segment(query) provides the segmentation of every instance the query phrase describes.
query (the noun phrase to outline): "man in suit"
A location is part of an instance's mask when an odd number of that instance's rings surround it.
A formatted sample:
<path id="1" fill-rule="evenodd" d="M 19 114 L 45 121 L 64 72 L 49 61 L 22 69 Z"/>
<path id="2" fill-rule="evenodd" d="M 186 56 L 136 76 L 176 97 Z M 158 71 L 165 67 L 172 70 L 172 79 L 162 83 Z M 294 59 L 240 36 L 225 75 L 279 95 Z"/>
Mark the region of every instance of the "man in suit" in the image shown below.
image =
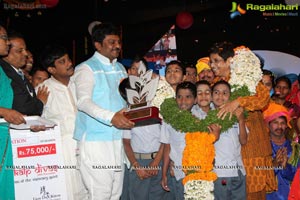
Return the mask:
<path id="1" fill-rule="evenodd" d="M 13 89 L 14 95 L 12 109 L 16 110 L 25 115 L 41 115 L 43 109 L 43 105 L 47 102 L 48 92 L 46 88 L 42 88 L 38 93 L 38 95 L 36 94 L 34 89 L 31 85 L 29 81 L 24 75 L 21 69 L 26 63 L 26 60 L 28 55 L 26 49 L 26 44 L 24 39 L 22 35 L 16 32 L 13 32 L 8 36 L 11 44 L 9 52 L 7 56 L 0 59 L 0 63 L 3 69 L 6 74 L 11 80 L 11 85 Z"/>

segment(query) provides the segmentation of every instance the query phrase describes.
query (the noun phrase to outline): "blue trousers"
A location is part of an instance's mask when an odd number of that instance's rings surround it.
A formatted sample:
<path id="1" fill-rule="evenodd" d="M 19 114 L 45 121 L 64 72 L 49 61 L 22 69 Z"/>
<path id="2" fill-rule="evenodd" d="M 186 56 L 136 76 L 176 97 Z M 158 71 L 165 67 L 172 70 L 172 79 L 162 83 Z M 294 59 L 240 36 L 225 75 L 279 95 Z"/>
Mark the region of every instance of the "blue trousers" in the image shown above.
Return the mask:
<path id="1" fill-rule="evenodd" d="M 170 192 L 172 197 L 172 200 L 183 200 L 184 198 L 184 185 L 183 187 L 182 179 L 181 179 L 177 181 L 175 177 L 169 176 L 168 179 L 168 184 L 170 188 Z"/>
<path id="2" fill-rule="evenodd" d="M 168 191 L 167 193 L 161 186 L 162 171 L 160 168 L 157 176 L 154 176 L 146 179 L 140 180 L 140 179 L 137 175 L 135 170 L 129 171 L 128 172 L 128 180 L 124 181 L 124 183 L 128 181 L 128 190 L 123 192 L 125 193 L 128 191 L 128 194 L 130 200 L 163 200 L 165 199 L 165 195 L 168 195 Z M 147 166 L 154 160 L 150 159 L 138 159 L 137 162 L 142 166 Z M 126 177 L 126 173 L 125 171 L 125 176 L 123 177 Z M 160 167 L 162 167 L 161 165 L 160 163 Z M 126 190 L 126 185 L 125 188 L 123 187 Z"/>
<path id="3" fill-rule="evenodd" d="M 246 179 L 244 175 L 243 176 L 240 170 L 238 172 L 238 176 L 236 177 L 218 177 L 218 178 L 214 183 L 214 194 L 215 200 L 246 200 Z"/>

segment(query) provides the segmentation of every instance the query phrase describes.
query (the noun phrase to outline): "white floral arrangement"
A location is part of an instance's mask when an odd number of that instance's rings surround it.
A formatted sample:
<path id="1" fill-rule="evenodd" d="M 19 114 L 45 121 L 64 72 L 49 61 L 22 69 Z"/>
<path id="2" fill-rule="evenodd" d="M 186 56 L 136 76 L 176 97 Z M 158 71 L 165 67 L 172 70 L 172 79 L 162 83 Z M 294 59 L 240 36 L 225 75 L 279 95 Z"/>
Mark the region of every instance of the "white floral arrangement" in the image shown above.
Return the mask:
<path id="1" fill-rule="evenodd" d="M 255 94 L 255 90 L 257 85 L 262 78 L 263 74 L 261 68 L 260 61 L 256 55 L 248 48 L 243 46 L 242 46 L 235 49 L 235 56 L 232 58 L 230 66 L 231 70 L 231 76 L 229 82 L 229 84 L 233 86 L 232 88 L 232 92 L 237 89 L 241 88 L 243 86 L 247 86 L 249 91 L 251 95 Z"/>
<path id="2" fill-rule="evenodd" d="M 153 99 L 151 103 L 153 107 L 154 106 L 155 106 L 160 109 L 160 107 L 164 100 L 167 98 L 175 97 L 175 92 L 173 88 L 171 86 L 165 79 L 164 77 L 160 77 L 154 98 Z"/>
<path id="3" fill-rule="evenodd" d="M 184 192 L 185 190 L 184 199 L 187 200 L 213 200 L 214 198 L 213 192 L 214 188 L 214 186 L 213 181 L 195 180 L 191 181 L 188 181 L 184 186 Z"/>

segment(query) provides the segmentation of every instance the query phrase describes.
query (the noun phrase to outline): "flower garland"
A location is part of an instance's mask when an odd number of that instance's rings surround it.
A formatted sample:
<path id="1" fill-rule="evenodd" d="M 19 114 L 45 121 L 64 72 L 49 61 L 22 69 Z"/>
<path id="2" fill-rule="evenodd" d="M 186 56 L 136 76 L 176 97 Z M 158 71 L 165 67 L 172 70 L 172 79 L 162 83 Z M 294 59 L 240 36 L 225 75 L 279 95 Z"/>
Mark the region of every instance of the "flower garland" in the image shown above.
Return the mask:
<path id="1" fill-rule="evenodd" d="M 183 182 L 185 189 L 185 199 L 213 199 L 213 181 L 217 178 L 216 174 L 212 171 L 213 167 L 213 163 L 215 152 L 213 144 L 215 141 L 215 135 L 201 132 L 193 132 L 191 133 L 186 133 L 185 139 L 186 141 L 186 146 L 183 153 L 183 158 L 182 162 L 183 170 L 186 175 Z"/>
<path id="2" fill-rule="evenodd" d="M 214 188 L 214 183 L 211 181 L 196 180 L 192 180 L 190 181 L 184 185 L 184 190 L 186 193 L 184 197 L 186 198 L 184 199 L 199 200 L 204 200 L 202 199 L 209 200 L 213 200 L 214 198 L 213 192 Z"/>
<path id="3" fill-rule="evenodd" d="M 289 165 L 290 163 L 291 165 L 296 167 L 298 163 L 300 154 L 300 144 L 296 141 L 292 141 L 291 143 L 292 149 L 292 153 L 288 161 Z"/>
<path id="4" fill-rule="evenodd" d="M 169 124 L 176 130 L 182 132 L 198 132 L 196 131 L 205 132 L 209 132 L 209 131 L 207 127 L 211 124 L 215 124 L 214 123 L 218 124 L 222 126 L 221 131 L 223 132 L 227 130 L 231 127 L 234 126 L 232 125 L 238 121 L 234 115 L 231 120 L 229 120 L 229 116 L 226 116 L 225 120 L 219 119 L 221 118 L 216 117 L 218 110 L 213 110 L 209 111 L 205 119 L 200 120 L 194 116 L 189 112 L 184 110 L 180 110 L 177 105 L 175 98 L 167 98 L 165 100 L 161 106 L 160 113 L 161 113 L 163 117 L 165 122 Z"/>
<path id="5" fill-rule="evenodd" d="M 298 118 L 293 118 L 290 122 L 292 127 L 289 132 L 290 138 L 291 139 L 292 153 L 289 159 L 288 158 L 288 163 L 295 167 L 297 167 L 298 162 L 299 160 L 300 154 L 300 150 L 299 137 L 298 137 L 296 129 L 297 123 L 295 119 L 297 119 Z"/>
<path id="6" fill-rule="evenodd" d="M 241 46 L 234 49 L 236 55 L 232 58 L 230 66 L 231 72 L 229 83 L 232 87 L 232 92 L 233 92 L 237 89 L 241 88 L 243 86 L 247 86 L 248 89 L 251 95 L 254 95 L 256 91 L 256 87 L 259 82 L 262 78 L 263 74 L 261 68 L 260 61 L 250 49 L 244 46 Z"/>
<path id="7" fill-rule="evenodd" d="M 153 107 L 154 106 L 155 106 L 160 109 L 160 107 L 164 100 L 167 98 L 175 97 L 175 92 L 173 88 L 170 85 L 165 79 L 164 77 L 160 77 L 156 91 L 155 95 L 151 103 Z"/>
<path id="8" fill-rule="evenodd" d="M 200 120 L 187 111 L 181 110 L 178 107 L 174 98 L 166 98 L 160 107 L 160 112 L 164 119 L 164 121 L 171 125 L 175 130 L 186 133 L 185 139 L 186 141 L 186 145 L 183 154 L 182 166 L 186 176 L 183 180 L 185 195 L 185 199 L 213 199 L 213 181 L 217 178 L 216 174 L 212 171 L 213 167 L 214 153 L 214 144 L 215 139 L 214 135 L 208 133 L 208 125 L 215 123 L 221 125 L 221 132 L 224 132 L 233 126 L 233 124 L 237 122 L 237 117 L 232 117 L 231 121 L 227 115 L 223 121 L 217 117 L 218 110 L 213 110 L 209 111 L 205 119 Z M 262 76 L 259 59 L 247 48 L 242 46 L 235 49 L 235 55 L 231 61 L 231 77 L 229 81 L 232 88 L 231 100 L 244 96 L 249 96 L 255 94 L 255 89 Z"/>

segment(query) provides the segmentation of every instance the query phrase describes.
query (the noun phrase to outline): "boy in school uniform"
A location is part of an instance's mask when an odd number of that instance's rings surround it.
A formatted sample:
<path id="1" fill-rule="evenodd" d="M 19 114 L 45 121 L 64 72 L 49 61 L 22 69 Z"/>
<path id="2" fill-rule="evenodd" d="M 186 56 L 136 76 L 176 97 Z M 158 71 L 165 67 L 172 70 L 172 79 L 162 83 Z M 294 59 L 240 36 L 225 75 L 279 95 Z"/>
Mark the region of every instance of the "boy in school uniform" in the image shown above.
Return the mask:
<path id="1" fill-rule="evenodd" d="M 192 111 L 193 114 L 200 119 L 204 119 L 206 116 L 209 110 L 210 110 L 214 107 L 212 103 L 211 89 L 210 84 L 208 81 L 204 80 L 199 80 L 201 81 L 196 82 L 197 94 L 196 100 L 196 104 L 193 106 Z"/>
<path id="2" fill-rule="evenodd" d="M 169 156 L 164 158 L 163 168 L 162 187 L 166 190 L 168 190 L 175 195 L 173 195 L 174 199 L 182 200 L 184 197 L 184 190 L 182 180 L 185 176 L 184 172 L 182 170 L 184 166 L 182 166 L 182 159 L 183 153 L 185 146 L 185 133 L 180 132 L 176 130 L 170 125 L 163 122 L 162 127 L 162 135 L 161 142 L 165 144 L 170 146 Z M 193 83 L 189 82 L 182 82 L 177 86 L 176 91 L 176 101 L 178 106 L 180 110 L 184 110 L 191 111 L 192 107 L 196 102 L 196 87 Z M 174 163 L 173 169 L 175 177 L 175 180 L 173 180 L 169 189 L 167 178 L 167 172 L 170 160 Z M 220 127 L 216 125 L 212 125 L 210 131 L 211 133 L 215 134 L 218 139 L 220 131 Z"/>
<path id="3" fill-rule="evenodd" d="M 129 172 L 129 185 L 128 189 L 129 193 L 129 198 L 132 200 L 145 199 L 143 200 L 158 199 L 163 199 L 163 197 L 166 192 L 161 188 L 160 184 L 162 173 L 161 169 L 162 163 L 161 163 L 163 151 L 163 146 L 160 142 L 161 132 L 161 128 L 159 124 L 146 125 L 148 126 L 135 127 L 130 130 L 124 130 L 123 135 L 123 142 L 125 151 L 128 158 L 131 164 L 131 168 Z"/>
<path id="4" fill-rule="evenodd" d="M 123 189 L 121 199 L 139 200 L 140 199 L 149 200 L 164 199 L 164 196 L 167 192 L 163 190 L 159 183 L 160 183 L 162 172 L 161 172 L 163 149 L 164 145 L 160 143 L 161 133 L 161 124 L 152 124 L 151 125 L 139 126 L 135 127 L 130 130 L 123 130 L 123 143 L 125 152 L 129 162 L 130 162 L 125 170 Z M 130 77 L 123 80 L 120 85 L 119 88 L 120 93 L 124 100 L 129 101 L 125 90 L 130 88 Z M 128 70 L 129 74 L 133 76 L 139 76 L 138 72 L 141 64 L 141 59 L 136 58 Z M 146 68 L 148 67 L 144 64 Z"/>
<path id="5" fill-rule="evenodd" d="M 241 150 L 241 145 L 246 144 L 247 140 L 247 132 L 242 108 L 238 108 L 235 112 L 235 114 L 238 120 L 238 124 L 234 124 L 234 126 L 225 132 L 221 132 L 219 140 L 214 143 L 215 149 L 215 158 L 214 171 L 218 177 L 214 184 L 214 195 L 216 200 L 233 200 L 231 199 L 240 200 L 246 200 L 246 174 L 244 166 L 242 161 Z M 213 85 L 212 90 L 212 100 L 216 108 L 218 108 L 229 100 L 230 96 L 230 85 L 225 81 L 219 81 Z"/>

